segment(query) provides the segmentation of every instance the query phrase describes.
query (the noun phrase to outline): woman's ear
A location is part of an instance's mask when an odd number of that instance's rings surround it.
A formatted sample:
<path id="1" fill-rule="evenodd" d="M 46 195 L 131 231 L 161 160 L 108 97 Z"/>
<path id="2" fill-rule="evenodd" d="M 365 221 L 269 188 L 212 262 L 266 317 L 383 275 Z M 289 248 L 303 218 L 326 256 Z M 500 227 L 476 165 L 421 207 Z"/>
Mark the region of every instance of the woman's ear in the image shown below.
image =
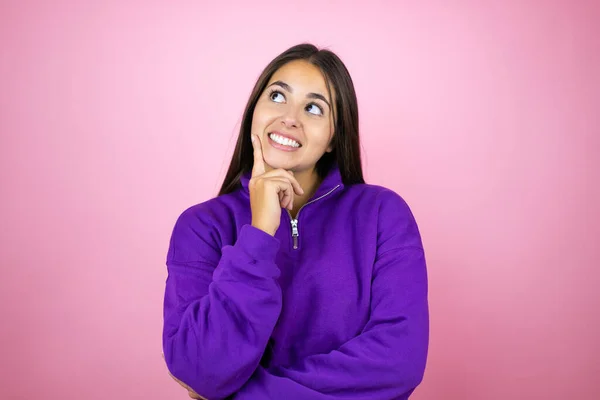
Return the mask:
<path id="1" fill-rule="evenodd" d="M 327 153 L 331 153 L 333 151 L 334 145 L 334 137 L 332 133 L 332 136 L 330 140 L 329 145 L 326 150 Z"/>

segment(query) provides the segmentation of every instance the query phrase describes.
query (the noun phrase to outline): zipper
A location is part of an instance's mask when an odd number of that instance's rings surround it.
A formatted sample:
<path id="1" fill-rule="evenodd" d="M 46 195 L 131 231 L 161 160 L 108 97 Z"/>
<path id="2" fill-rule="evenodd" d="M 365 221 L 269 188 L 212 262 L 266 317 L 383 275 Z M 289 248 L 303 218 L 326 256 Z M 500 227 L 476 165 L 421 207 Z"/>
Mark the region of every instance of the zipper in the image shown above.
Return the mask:
<path id="1" fill-rule="evenodd" d="M 296 249 L 298 248 L 298 239 L 299 235 L 298 226 L 298 221 L 297 219 L 293 219 L 291 218 L 291 214 L 290 212 L 291 224 L 292 228 L 293 248 Z"/>
<path id="2" fill-rule="evenodd" d="M 293 219 L 290 211 L 286 209 L 287 212 L 290 217 L 291 229 L 292 229 L 293 249 L 298 249 L 298 240 L 299 236 L 298 223 L 298 219 L 300 215 L 301 210 L 306 206 L 319 200 L 327 196 L 337 189 L 341 185 L 337 185 L 328 192 L 317 198 L 306 203 L 299 209 L 295 219 Z"/>

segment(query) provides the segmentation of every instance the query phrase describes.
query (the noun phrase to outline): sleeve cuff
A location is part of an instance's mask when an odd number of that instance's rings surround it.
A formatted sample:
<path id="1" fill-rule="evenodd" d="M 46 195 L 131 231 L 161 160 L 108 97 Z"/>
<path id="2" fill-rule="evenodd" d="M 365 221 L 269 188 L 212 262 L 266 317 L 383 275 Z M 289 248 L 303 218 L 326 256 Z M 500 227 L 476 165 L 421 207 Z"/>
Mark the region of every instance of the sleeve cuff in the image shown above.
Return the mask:
<path id="1" fill-rule="evenodd" d="M 253 259 L 259 261 L 274 261 L 277 254 L 280 248 L 280 240 L 257 228 L 249 224 L 247 224 L 242 226 L 235 245 L 236 247 L 240 247 L 245 253 Z"/>

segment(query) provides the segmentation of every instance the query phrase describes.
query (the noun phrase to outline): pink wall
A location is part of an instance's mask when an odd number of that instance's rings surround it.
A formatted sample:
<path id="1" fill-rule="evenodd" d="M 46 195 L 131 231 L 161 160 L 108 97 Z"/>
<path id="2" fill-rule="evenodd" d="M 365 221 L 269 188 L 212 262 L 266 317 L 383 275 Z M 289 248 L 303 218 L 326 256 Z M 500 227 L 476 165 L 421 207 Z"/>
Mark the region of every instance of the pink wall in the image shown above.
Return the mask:
<path id="1" fill-rule="evenodd" d="M 308 40 L 337 51 L 354 76 L 360 103 L 367 180 L 392 187 L 405 197 L 418 218 L 427 248 L 431 289 L 431 352 L 424 382 L 413 397 L 417 400 L 600 399 L 600 302 L 597 288 L 600 281 L 600 166 L 599 157 L 600 52 L 599 3 L 586 1 L 374 1 L 368 6 L 350 6 L 345 2 L 233 2 L 137 2 L 15 1 L 0 2 L 0 263 L 4 277 L 0 281 L 0 399 L 184 399 L 187 395 L 168 377 L 161 358 L 160 331 L 167 242 L 176 217 L 183 209 L 214 195 L 224 174 L 245 100 L 258 73 L 271 58 L 292 44 Z"/>

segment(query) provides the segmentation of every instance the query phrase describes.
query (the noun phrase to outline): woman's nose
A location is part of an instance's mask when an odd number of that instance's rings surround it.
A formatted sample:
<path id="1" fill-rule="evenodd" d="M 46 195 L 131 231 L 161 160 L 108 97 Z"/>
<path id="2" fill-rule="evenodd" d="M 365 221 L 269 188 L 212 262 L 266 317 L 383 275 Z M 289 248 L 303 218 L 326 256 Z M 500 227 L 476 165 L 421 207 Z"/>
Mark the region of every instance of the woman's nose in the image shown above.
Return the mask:
<path id="1" fill-rule="evenodd" d="M 296 119 L 285 117 L 287 118 L 283 118 L 282 123 L 285 127 L 292 128 L 292 127 L 294 128 L 298 127 L 298 124 Z"/>
<path id="2" fill-rule="evenodd" d="M 282 123 L 284 126 L 289 128 L 294 127 L 298 127 L 299 125 L 299 121 L 298 119 L 296 110 L 295 110 L 291 108 L 287 110 L 287 111 L 282 117 Z"/>

